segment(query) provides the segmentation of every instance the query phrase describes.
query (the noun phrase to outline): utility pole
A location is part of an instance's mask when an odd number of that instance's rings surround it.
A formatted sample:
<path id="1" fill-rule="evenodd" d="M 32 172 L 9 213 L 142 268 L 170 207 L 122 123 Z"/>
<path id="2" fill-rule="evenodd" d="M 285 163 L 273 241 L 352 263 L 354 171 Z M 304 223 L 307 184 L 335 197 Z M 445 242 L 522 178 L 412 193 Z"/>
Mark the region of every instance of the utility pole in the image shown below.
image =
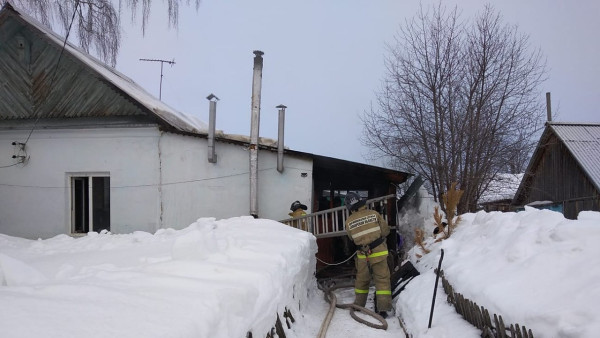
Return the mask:
<path id="1" fill-rule="evenodd" d="M 171 66 L 176 63 L 174 61 L 173 59 L 172 61 L 157 59 L 140 59 L 138 60 L 142 61 L 161 62 L 160 84 L 159 89 L 159 100 L 161 100 L 162 88 L 163 68 L 163 64 L 166 63 L 170 64 Z"/>

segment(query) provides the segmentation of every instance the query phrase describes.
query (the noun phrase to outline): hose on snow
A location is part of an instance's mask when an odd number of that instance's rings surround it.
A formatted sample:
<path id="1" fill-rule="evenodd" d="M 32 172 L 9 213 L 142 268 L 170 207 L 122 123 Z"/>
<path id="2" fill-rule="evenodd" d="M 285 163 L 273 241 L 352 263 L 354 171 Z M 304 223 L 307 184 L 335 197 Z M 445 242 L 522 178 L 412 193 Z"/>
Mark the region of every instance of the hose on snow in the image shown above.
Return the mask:
<path id="1" fill-rule="evenodd" d="M 375 312 L 352 303 L 344 304 L 337 304 L 337 298 L 334 291 L 341 288 L 355 287 L 351 284 L 344 284 L 326 288 L 319 283 L 318 282 L 319 289 L 321 289 L 324 293 L 325 300 L 329 302 L 330 306 L 327 314 L 321 326 L 318 336 L 318 338 L 324 338 L 336 308 L 349 309 L 351 317 L 358 322 L 359 322 L 373 328 L 386 330 L 388 326 L 387 321 L 380 315 Z M 376 324 L 359 317 L 354 311 L 358 311 L 372 317 L 382 324 Z"/>

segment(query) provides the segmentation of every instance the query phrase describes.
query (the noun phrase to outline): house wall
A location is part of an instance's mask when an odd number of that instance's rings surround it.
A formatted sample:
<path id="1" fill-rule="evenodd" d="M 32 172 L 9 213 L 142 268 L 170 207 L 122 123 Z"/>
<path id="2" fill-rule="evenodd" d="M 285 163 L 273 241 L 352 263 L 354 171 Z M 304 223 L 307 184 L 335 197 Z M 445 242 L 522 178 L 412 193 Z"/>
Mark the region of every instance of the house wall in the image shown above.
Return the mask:
<path id="1" fill-rule="evenodd" d="M 208 163 L 207 139 L 162 132 L 153 127 L 134 128 L 66 129 L 38 129 L 31 135 L 26 148 L 29 159 L 27 164 L 0 168 L 0 233 L 27 238 L 47 238 L 60 234 L 71 234 L 71 200 L 70 175 L 99 174 L 110 176 L 110 197 L 111 233 L 129 233 L 133 231 L 153 232 L 162 227 L 183 228 L 201 217 L 227 218 L 236 216 L 249 215 L 249 153 L 243 146 L 220 142 L 216 142 L 217 163 Z M 285 155 L 283 174 L 276 170 L 277 160 L 275 152 L 260 150 L 259 155 L 258 200 L 259 217 L 279 220 L 288 218 L 289 207 L 293 201 L 299 200 L 308 206 L 312 205 L 312 160 Z M 11 143 L 26 140 L 30 130 L 1 130 L 0 135 L 0 166 L 10 165 L 15 148 Z"/>
<path id="2" fill-rule="evenodd" d="M 0 233 L 27 238 L 46 238 L 71 232 L 70 205 L 70 175 L 97 173 L 110 175 L 111 231 L 115 233 L 125 233 L 137 230 L 154 232 L 159 226 L 159 176 L 158 143 L 160 134 L 156 128 L 124 128 L 36 130 L 27 143 L 26 149 L 29 160 L 25 166 L 19 165 L 0 169 Z M 14 151 L 13 141 L 22 141 L 28 138 L 29 130 L 24 131 L 0 131 L 0 166 L 15 162 L 11 158 Z M 135 164 L 134 170 L 131 164 Z"/>
<path id="3" fill-rule="evenodd" d="M 600 211 L 599 204 L 599 193 L 592 184 L 563 144 L 553 135 L 549 140 L 547 146 L 538 166 L 533 174 L 529 196 L 524 204 L 539 201 L 546 201 L 559 202 L 563 204 L 563 213 L 566 218 L 575 219 L 581 210 L 591 210 Z"/>
<path id="4" fill-rule="evenodd" d="M 182 228 L 203 217 L 227 218 L 231 217 L 249 215 L 250 202 L 249 181 L 249 152 L 246 147 L 230 143 L 216 142 L 215 146 L 217 157 L 217 163 L 208 163 L 208 147 L 206 139 L 169 133 L 165 133 L 161 141 L 161 148 L 163 191 L 163 227 Z M 293 201 L 299 200 L 308 206 L 312 206 L 312 160 L 295 156 L 285 155 L 283 173 L 277 171 L 277 152 L 260 150 L 258 156 L 258 217 L 279 220 L 288 218 L 289 207 Z M 306 177 L 302 177 L 302 173 L 306 173 Z"/>

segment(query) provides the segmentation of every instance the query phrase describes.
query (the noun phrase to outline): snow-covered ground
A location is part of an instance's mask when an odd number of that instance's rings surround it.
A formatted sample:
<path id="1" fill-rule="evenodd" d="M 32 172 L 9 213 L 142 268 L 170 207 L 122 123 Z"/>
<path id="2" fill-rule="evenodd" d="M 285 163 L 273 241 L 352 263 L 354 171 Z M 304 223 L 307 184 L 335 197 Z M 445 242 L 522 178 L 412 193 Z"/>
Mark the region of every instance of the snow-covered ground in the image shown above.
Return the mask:
<path id="1" fill-rule="evenodd" d="M 516 213 L 484 212 L 463 215 L 457 230 L 449 239 L 436 243 L 430 238 L 429 247 L 432 251 L 421 258 L 416 265 L 422 273 L 420 282 L 410 284 L 400 296 L 396 307 L 411 325 L 415 337 L 476 337 L 468 334 L 447 334 L 460 327 L 455 313 L 446 307 L 445 297 L 437 297 L 432 329 L 427 329 L 429 305 L 424 299 L 428 292 L 431 298 L 435 277 L 433 270 L 439 262 L 441 248 L 445 250 L 442 267 L 447 278 L 457 291 L 490 311 L 503 316 L 505 323 L 518 323 L 532 330 L 536 337 L 597 337 L 600 330 L 600 314 L 597 310 L 600 299 L 600 212 L 581 212 L 577 220 L 567 220 L 560 213 L 526 207 L 526 211 Z M 416 246 L 410 253 L 416 262 L 416 254 L 423 254 Z"/>
<path id="2" fill-rule="evenodd" d="M 182 230 L 161 230 L 154 234 L 139 232 L 125 235 L 91 234 L 81 238 L 62 236 L 36 241 L 0 235 L 0 326 L 3 337 L 244 337 L 251 330 L 254 337 L 264 337 L 274 323 L 277 312 L 284 321 L 284 330 L 288 338 L 316 337 L 329 306 L 316 286 L 314 275 L 316 243 L 312 235 L 269 220 L 239 217 L 223 220 L 204 218 Z M 401 316 L 412 337 L 479 337 L 480 333 L 461 318 L 447 302 L 441 283 L 437 291 L 432 327 L 428 328 L 435 278 L 433 271 L 439 261 L 440 249 L 444 249 L 443 270 L 457 291 L 503 317 L 505 322 L 525 325 L 538 337 L 596 337 L 600 329 L 600 282 L 600 212 L 582 212 L 576 221 L 565 219 L 556 212 L 527 208 L 525 212 L 465 214 L 452 238 L 439 242 L 427 238 L 428 255 L 415 247 L 410 252 L 410 259 L 421 272 L 395 300 L 396 316 Z M 326 336 L 331 338 L 370 337 L 403 337 L 404 333 L 396 317 L 388 318 L 388 331 L 377 330 L 354 321 L 346 310 L 336 309 Z M 352 302 L 352 288 L 336 291 L 339 303 Z M 287 307 L 297 321 L 288 328 L 282 315 Z"/>

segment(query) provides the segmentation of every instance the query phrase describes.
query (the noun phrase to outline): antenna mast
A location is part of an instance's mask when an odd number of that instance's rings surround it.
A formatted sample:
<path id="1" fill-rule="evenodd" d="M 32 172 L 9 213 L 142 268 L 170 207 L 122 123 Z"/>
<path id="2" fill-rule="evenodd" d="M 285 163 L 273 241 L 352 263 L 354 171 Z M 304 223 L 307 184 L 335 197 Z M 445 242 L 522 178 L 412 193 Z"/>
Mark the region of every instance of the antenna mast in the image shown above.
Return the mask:
<path id="1" fill-rule="evenodd" d="M 171 61 L 167 60 L 155 59 L 140 59 L 138 60 L 142 61 L 161 62 L 160 84 L 159 89 L 159 100 L 161 100 L 162 91 L 162 87 L 163 69 L 163 64 L 166 63 L 170 64 L 172 66 L 174 63 L 175 65 L 174 59 Z"/>

